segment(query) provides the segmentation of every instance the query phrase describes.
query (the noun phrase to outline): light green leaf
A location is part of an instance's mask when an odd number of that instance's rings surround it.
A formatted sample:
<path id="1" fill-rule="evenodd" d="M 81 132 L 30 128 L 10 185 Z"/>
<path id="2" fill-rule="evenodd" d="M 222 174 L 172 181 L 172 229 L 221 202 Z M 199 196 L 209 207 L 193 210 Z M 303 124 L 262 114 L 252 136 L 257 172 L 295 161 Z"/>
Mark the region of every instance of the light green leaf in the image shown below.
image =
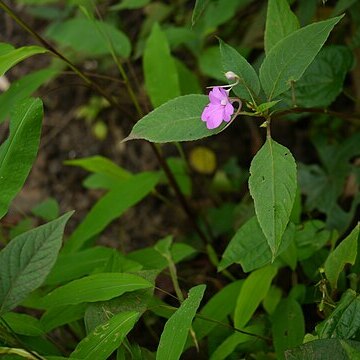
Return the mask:
<path id="1" fill-rule="evenodd" d="M 154 108 L 158 107 L 169 100 L 181 95 L 178 75 L 174 59 L 172 58 L 166 36 L 157 23 L 155 23 L 145 46 L 143 58 L 143 64 L 145 80 L 145 85 L 152 104 Z"/>
<path id="2" fill-rule="evenodd" d="M 272 285 L 269 290 L 262 303 L 262 304 L 264 308 L 268 314 L 273 314 L 282 298 L 282 290 L 276 286 Z"/>
<path id="3" fill-rule="evenodd" d="M 18 335 L 33 336 L 41 336 L 45 333 L 41 323 L 38 319 L 34 317 L 27 314 L 24 314 L 12 312 L 8 312 L 2 316 L 2 319 L 6 321 L 7 325 Z"/>
<path id="4" fill-rule="evenodd" d="M 179 359 L 183 350 L 191 325 L 193 319 L 199 306 L 206 287 L 205 285 L 199 285 L 189 290 L 188 298 L 182 303 L 180 307 L 169 319 L 166 323 L 163 331 L 160 340 L 156 356 L 156 360 L 175 360 Z"/>
<path id="5" fill-rule="evenodd" d="M 58 74 L 58 70 L 47 68 L 49 69 L 40 70 L 24 76 L 20 79 L 12 83 L 9 89 L 0 95 L 0 124 L 9 116 L 11 109 L 15 107 L 16 104 L 28 97 L 42 85 L 42 84 L 56 76 Z"/>
<path id="6" fill-rule="evenodd" d="M 246 59 L 239 54 L 235 49 L 220 40 L 220 50 L 222 62 L 224 73 L 231 71 L 238 75 L 240 79 L 239 84 L 233 87 L 233 90 L 236 95 L 241 98 L 252 102 L 253 97 L 258 95 L 260 90 L 260 84 L 259 79 L 253 67 L 248 63 Z M 232 79 L 229 83 L 234 82 Z"/>
<path id="7" fill-rule="evenodd" d="M 275 46 L 271 48 L 260 68 L 260 79 L 264 92 L 270 101 L 290 88 L 291 82 L 299 80 L 305 71 L 322 47 L 334 26 L 340 21 L 343 16 L 338 17 L 311 24 L 292 33 L 278 42 Z"/>
<path id="8" fill-rule="evenodd" d="M 119 185 L 119 187 L 110 191 L 96 203 L 87 215 L 83 222 L 76 228 L 74 232 L 65 244 L 64 249 L 65 252 L 73 252 L 78 250 L 93 236 L 98 234 L 112 221 L 117 218 L 129 208 L 141 200 L 154 188 L 158 181 L 160 176 L 160 173 L 144 172 L 137 175 L 133 176 Z"/>
<path id="9" fill-rule="evenodd" d="M 10 134 L 8 138 L 0 147 L 0 219 L 6 214 L 9 205 L 12 200 L 20 190 L 24 183 L 29 173 L 37 153 L 40 140 L 40 136 L 43 113 L 42 103 L 40 99 L 26 99 L 16 106 L 11 114 L 10 129 Z"/>
<path id="10" fill-rule="evenodd" d="M 269 265 L 254 271 L 246 278 L 238 296 L 234 316 L 234 324 L 236 328 L 243 329 L 255 312 L 257 308 L 266 296 L 269 289 L 270 289 L 271 283 L 277 272 L 277 268 L 273 265 Z"/>
<path id="11" fill-rule="evenodd" d="M 12 49 L 8 48 L 6 52 L 0 53 L 0 76 L 3 76 L 9 69 L 25 59 L 34 55 L 44 53 L 48 51 L 42 47 L 36 46 L 26 46 L 16 49 Z"/>
<path id="12" fill-rule="evenodd" d="M 112 47 L 117 55 L 126 58 L 130 55 L 131 49 L 131 45 L 127 36 L 113 25 L 103 22 L 78 17 L 62 22 L 55 22 L 47 29 L 46 34 L 50 39 L 55 41 L 64 46 L 70 47 L 78 53 L 83 53 L 86 55 L 95 56 L 99 56 L 111 54 Z M 110 41 L 111 46 L 108 45 Z"/>
<path id="13" fill-rule="evenodd" d="M 358 223 L 351 233 L 331 252 L 329 256 L 326 260 L 324 268 L 326 276 L 332 288 L 335 289 L 337 288 L 337 284 L 338 278 L 346 263 L 354 265 L 355 261 L 356 261 L 358 244 L 359 239 L 360 223 Z"/>
<path id="14" fill-rule="evenodd" d="M 303 313 L 301 307 L 298 302 L 291 298 L 289 298 L 281 301 L 274 312 L 271 317 L 272 327 L 273 341 L 277 357 L 278 360 L 285 360 L 284 351 L 286 350 L 302 344 L 305 333 L 305 323 Z"/>
<path id="15" fill-rule="evenodd" d="M 342 91 L 345 77 L 353 64 L 353 56 L 351 51 L 348 47 L 339 45 L 332 45 L 323 48 L 316 57 L 307 69 L 301 79 L 294 84 L 293 90 L 286 94 L 287 102 L 292 104 L 292 97 L 294 96 L 296 105 L 304 107 L 326 107 L 330 105 Z"/>
<path id="16" fill-rule="evenodd" d="M 268 4 L 265 33 L 264 42 L 266 55 L 270 51 L 272 47 L 278 43 L 281 40 L 299 28 L 299 22 L 295 14 L 291 11 L 288 0 L 269 0 Z"/>
<path id="17" fill-rule="evenodd" d="M 0 253 L 0 316 L 15 307 L 33 291 L 41 285 L 50 271 L 54 264 L 62 243 L 62 238 L 65 225 L 72 213 L 67 213 L 58 219 L 29 231 L 13 239 Z"/>
<path id="18" fill-rule="evenodd" d="M 116 314 L 108 322 L 99 326 L 79 343 L 76 348 L 71 354 L 71 359 L 95 360 L 106 360 L 119 346 L 138 320 L 139 314 L 133 311 Z"/>
<path id="19" fill-rule="evenodd" d="M 317 331 L 319 338 L 323 339 L 327 338 L 350 339 L 354 338 L 360 329 L 360 296 L 355 291 L 348 289 L 344 294 L 334 310 L 327 319 L 317 326 Z"/>
<path id="20" fill-rule="evenodd" d="M 144 139 L 152 142 L 159 143 L 196 140 L 216 134 L 222 131 L 226 124 L 219 128 L 211 130 L 207 129 L 206 124 L 201 119 L 202 112 L 209 101 L 206 95 L 185 95 L 169 101 L 152 111 L 136 123 L 128 137 L 124 141 L 136 139 Z"/>
<path id="21" fill-rule="evenodd" d="M 266 238 L 257 220 L 256 216 L 254 216 L 238 229 L 225 250 L 222 256 L 221 262 L 218 266 L 218 271 L 222 271 L 227 267 L 234 263 L 239 263 L 242 267 L 244 272 L 249 272 L 268 264 L 272 261 L 272 254 Z M 293 241 L 295 229 L 294 225 L 290 223 L 287 229 L 284 233 L 281 244 L 276 256 L 280 255 L 284 251 L 288 248 L 289 244 Z"/>
<path id="22" fill-rule="evenodd" d="M 73 305 L 85 302 L 94 302 L 108 300 L 121 295 L 126 292 L 148 288 L 153 286 L 151 283 L 136 275 L 124 273 L 100 273 L 98 274 L 90 275 L 77 280 L 75 280 L 63 286 L 57 288 L 45 296 L 42 300 L 43 305 L 47 308 L 56 307 L 66 305 Z"/>
<path id="23" fill-rule="evenodd" d="M 254 200 L 255 206 L 255 211 L 260 225 L 266 237 L 274 258 L 281 244 L 282 236 L 288 223 L 293 206 L 297 187 L 296 163 L 291 153 L 287 148 L 268 138 L 263 146 L 254 157 L 251 163 L 249 183 L 250 193 Z"/>

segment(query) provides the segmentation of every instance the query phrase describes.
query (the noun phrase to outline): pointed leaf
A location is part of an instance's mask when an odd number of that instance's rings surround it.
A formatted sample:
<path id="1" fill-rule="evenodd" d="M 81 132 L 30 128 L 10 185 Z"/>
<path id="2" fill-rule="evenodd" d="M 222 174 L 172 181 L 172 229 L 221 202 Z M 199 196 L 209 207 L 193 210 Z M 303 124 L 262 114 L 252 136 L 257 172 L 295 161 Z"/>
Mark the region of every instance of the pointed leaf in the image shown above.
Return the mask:
<path id="1" fill-rule="evenodd" d="M 250 191 L 255 203 L 255 210 L 260 225 L 266 237 L 272 253 L 274 257 L 281 243 L 281 239 L 289 220 L 295 198 L 297 186 L 296 163 L 291 153 L 287 148 L 268 138 L 263 146 L 258 152 L 251 162 L 249 183 Z"/>
<path id="2" fill-rule="evenodd" d="M 10 128 L 10 134 L 8 138 L 0 147 L 0 219 L 6 214 L 9 205 L 12 200 L 20 190 L 24 183 L 29 173 L 37 153 L 40 140 L 41 125 L 43 114 L 42 102 L 38 99 L 26 99 L 15 107 L 11 115 Z"/>
<path id="3" fill-rule="evenodd" d="M 188 297 L 181 305 L 179 309 L 172 315 L 166 323 L 162 334 L 160 340 L 156 356 L 156 360 L 175 360 L 179 359 L 183 350 L 191 325 L 193 319 L 199 306 L 206 287 L 205 285 L 199 285 L 190 289 Z"/>
<path id="4" fill-rule="evenodd" d="M 34 290 L 42 284 L 55 262 L 62 243 L 62 238 L 65 225 L 72 213 L 67 213 L 58 219 L 22 234 L 11 241 L 0 253 L 0 315 L 14 308 Z"/>
<path id="5" fill-rule="evenodd" d="M 340 21 L 343 16 L 340 16 L 323 21 L 311 24 L 292 33 L 281 40 L 270 50 L 260 68 L 260 80 L 264 91 L 269 101 L 273 99 L 291 87 L 291 81 L 298 81 L 313 60 L 325 42 L 334 26 Z"/>

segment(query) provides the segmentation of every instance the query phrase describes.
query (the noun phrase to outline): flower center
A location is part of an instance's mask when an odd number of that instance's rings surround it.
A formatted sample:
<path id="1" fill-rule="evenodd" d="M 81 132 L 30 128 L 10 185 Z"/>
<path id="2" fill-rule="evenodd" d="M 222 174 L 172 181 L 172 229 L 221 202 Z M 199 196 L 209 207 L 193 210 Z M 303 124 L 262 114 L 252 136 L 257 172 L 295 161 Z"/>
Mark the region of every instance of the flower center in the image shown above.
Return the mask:
<path id="1" fill-rule="evenodd" d="M 225 106 L 227 104 L 227 100 L 226 99 L 222 99 L 221 101 L 221 105 Z"/>

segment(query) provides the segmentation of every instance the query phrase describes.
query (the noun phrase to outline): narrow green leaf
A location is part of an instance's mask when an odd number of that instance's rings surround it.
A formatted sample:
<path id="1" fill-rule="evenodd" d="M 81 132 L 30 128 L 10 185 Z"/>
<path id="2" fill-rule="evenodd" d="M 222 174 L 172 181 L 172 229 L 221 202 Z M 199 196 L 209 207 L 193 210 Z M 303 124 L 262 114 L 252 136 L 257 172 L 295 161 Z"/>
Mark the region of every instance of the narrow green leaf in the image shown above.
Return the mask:
<path id="1" fill-rule="evenodd" d="M 59 71 L 55 69 L 43 69 L 24 76 L 20 79 L 12 83 L 8 90 L 1 94 L 0 95 L 0 124 L 9 116 L 11 109 L 15 107 L 15 103 L 16 104 L 28 97 L 35 91 L 43 84 L 57 75 Z"/>
<path id="2" fill-rule="evenodd" d="M 78 250 L 93 236 L 98 234 L 112 221 L 117 218 L 129 208 L 144 198 L 155 186 L 161 174 L 153 172 L 144 172 L 140 174 L 133 176 L 119 185 L 119 187 L 110 191 L 96 203 L 87 215 L 83 222 L 76 228 L 74 232 L 65 244 L 64 249 L 65 252 L 73 252 Z"/>
<path id="3" fill-rule="evenodd" d="M 143 58 L 143 64 L 145 80 L 145 85 L 153 107 L 155 108 L 172 99 L 181 95 L 178 75 L 175 62 L 170 53 L 170 48 L 168 44 L 166 36 L 157 23 L 155 23 L 145 46 Z"/>
<path id="4" fill-rule="evenodd" d="M 338 17 L 311 24 L 292 33 L 278 42 L 275 46 L 271 48 L 260 68 L 260 79 L 264 92 L 270 101 L 291 87 L 291 82 L 299 80 L 307 68 L 313 60 L 325 42 L 334 26 L 340 21 L 343 16 Z"/>
<path id="5" fill-rule="evenodd" d="M 358 223 L 353 230 L 330 254 L 325 263 L 325 273 L 328 280 L 332 288 L 335 289 L 337 288 L 337 284 L 338 278 L 346 263 L 354 265 L 357 255 L 357 250 L 359 238 L 360 230 L 360 223 Z"/>
<path id="6" fill-rule="evenodd" d="M 260 90 L 260 84 L 259 79 L 253 67 L 248 63 L 246 59 L 239 54 L 235 49 L 220 40 L 220 50 L 222 63 L 224 72 L 232 71 L 239 76 L 240 80 L 239 84 L 234 87 L 233 88 L 234 93 L 241 98 L 246 100 L 251 101 L 253 97 L 258 95 Z M 230 82 L 234 82 L 233 80 Z"/>
<path id="7" fill-rule="evenodd" d="M 250 176 L 249 181 L 250 193 L 254 200 L 256 214 L 260 225 L 266 237 L 274 258 L 281 244 L 282 236 L 288 223 L 295 199 L 297 184 L 296 163 L 291 153 L 287 148 L 268 138 L 263 146 L 258 152 L 252 161 L 250 169 Z"/>
<path id="8" fill-rule="evenodd" d="M 50 271 L 54 264 L 62 243 L 62 238 L 65 225 L 72 213 L 67 213 L 58 219 L 27 232 L 13 239 L 0 253 L 0 315 L 10 310 L 15 307 L 33 291 L 41 285 Z"/>
<path id="9" fill-rule="evenodd" d="M 45 333 L 41 323 L 38 319 L 34 317 L 27 314 L 24 314 L 12 312 L 7 312 L 9 313 L 4 314 L 1 318 L 5 320 L 7 324 L 15 333 L 19 335 L 32 336 L 41 336 Z"/>
<path id="10" fill-rule="evenodd" d="M 85 302 L 92 302 L 108 300 L 121 295 L 126 292 L 152 287 L 151 283 L 136 275 L 124 273 L 100 273 L 98 274 L 90 275 L 71 282 L 54 290 L 44 297 L 42 300 L 43 305 L 47 308 L 56 307 L 66 305 L 73 305 Z"/>
<path id="11" fill-rule="evenodd" d="M 264 308 L 268 314 L 273 314 L 282 298 L 282 290 L 274 285 L 272 285 L 269 290 L 262 303 L 262 304 Z"/>
<path id="12" fill-rule="evenodd" d="M 341 298 L 334 311 L 322 323 L 318 325 L 316 329 L 320 339 L 330 338 L 347 339 L 352 339 L 357 335 L 360 329 L 360 296 L 355 291 L 348 289 Z"/>
<path id="13" fill-rule="evenodd" d="M 199 306 L 206 287 L 205 285 L 199 285 L 189 290 L 188 298 L 182 303 L 180 307 L 170 318 L 166 323 L 162 334 L 160 340 L 156 356 L 156 360 L 175 360 L 179 359 L 183 350 L 191 325 L 193 319 Z"/>
<path id="14" fill-rule="evenodd" d="M 119 346 L 138 320 L 139 314 L 133 311 L 116 314 L 108 322 L 99 326 L 79 343 L 76 348 L 71 354 L 71 359 L 95 360 L 106 360 Z"/>
<path id="15" fill-rule="evenodd" d="M 286 350 L 302 344 L 305 333 L 305 323 L 303 313 L 301 307 L 298 302 L 291 298 L 289 298 L 281 301 L 274 312 L 271 317 L 273 340 L 278 360 L 285 360 L 284 351 Z"/>
<path id="16" fill-rule="evenodd" d="M 112 46 L 117 55 L 126 58 L 130 55 L 131 49 L 131 44 L 127 36 L 113 25 L 104 22 L 78 17 L 62 22 L 55 22 L 46 30 L 46 35 L 51 39 L 66 47 L 70 47 L 78 53 L 93 56 L 99 56 L 111 54 Z M 111 46 L 108 45 L 110 40 Z"/>
<path id="17" fill-rule="evenodd" d="M 281 40 L 295 31 L 300 27 L 299 22 L 295 14 L 291 11 L 288 0 L 269 0 L 268 5 L 266 23 L 265 34 L 264 38 L 265 52 L 268 53 L 271 49 L 275 45 Z"/>
<path id="18" fill-rule="evenodd" d="M 40 140 L 40 136 L 43 113 L 42 103 L 40 99 L 26 99 L 16 106 L 11 114 L 10 129 L 10 134 L 8 138 L 0 147 L 0 219 L 6 214 L 9 205 L 12 200 L 20 190 L 24 183 L 29 173 L 37 153 Z"/>
<path id="19" fill-rule="evenodd" d="M 169 101 L 152 111 L 136 123 L 128 137 L 124 141 L 136 139 L 144 139 L 152 142 L 159 143 L 196 140 L 216 134 L 222 131 L 225 125 L 219 128 L 211 130 L 207 129 L 205 122 L 201 121 L 201 115 L 203 110 L 209 101 L 206 95 L 185 95 Z"/>
<path id="20" fill-rule="evenodd" d="M 201 16 L 209 2 L 209 0 L 196 0 L 192 14 L 192 26 L 194 26 L 197 21 Z"/>
<path id="21" fill-rule="evenodd" d="M 44 53 L 48 51 L 42 47 L 36 46 L 26 46 L 16 49 L 11 49 L 9 48 L 7 52 L 0 53 L 0 76 L 3 76 L 9 69 L 25 59 L 34 55 Z"/>
<path id="22" fill-rule="evenodd" d="M 273 279 L 277 273 L 277 266 L 269 265 L 254 271 L 246 278 L 238 296 L 234 317 L 234 323 L 236 328 L 243 329 L 255 312 L 257 308 L 265 297 L 271 285 Z"/>

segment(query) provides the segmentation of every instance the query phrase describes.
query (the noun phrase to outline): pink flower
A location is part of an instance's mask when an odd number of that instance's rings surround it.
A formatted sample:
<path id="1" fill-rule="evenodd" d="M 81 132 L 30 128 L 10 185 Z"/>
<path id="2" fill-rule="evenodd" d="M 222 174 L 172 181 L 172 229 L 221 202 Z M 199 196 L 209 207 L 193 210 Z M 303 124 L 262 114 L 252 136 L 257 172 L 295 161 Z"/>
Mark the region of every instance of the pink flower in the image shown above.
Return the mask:
<path id="1" fill-rule="evenodd" d="M 209 94 L 210 103 L 204 109 L 201 116 L 201 120 L 205 122 L 208 129 L 214 129 L 220 126 L 223 121 L 228 122 L 231 120 L 231 116 L 234 112 L 234 108 L 229 99 L 229 91 L 225 90 L 220 87 L 214 87 Z"/>

